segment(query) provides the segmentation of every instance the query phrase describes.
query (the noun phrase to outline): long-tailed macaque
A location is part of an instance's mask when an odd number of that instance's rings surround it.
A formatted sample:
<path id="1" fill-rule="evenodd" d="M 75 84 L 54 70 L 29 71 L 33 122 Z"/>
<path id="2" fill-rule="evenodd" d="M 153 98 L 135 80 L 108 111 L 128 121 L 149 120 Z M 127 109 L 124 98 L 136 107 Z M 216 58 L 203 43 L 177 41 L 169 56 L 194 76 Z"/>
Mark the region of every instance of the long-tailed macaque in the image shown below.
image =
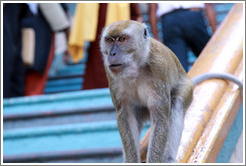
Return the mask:
<path id="1" fill-rule="evenodd" d="M 123 147 L 124 162 L 140 162 L 140 133 L 144 121 L 150 120 L 151 124 L 151 130 L 149 140 L 147 158 L 147 162 L 175 162 L 177 151 L 179 146 L 183 128 L 184 117 L 185 113 L 193 98 L 193 91 L 194 85 L 192 81 L 188 76 L 177 58 L 171 50 L 158 41 L 150 37 L 146 25 L 135 21 L 119 21 L 108 26 L 103 30 L 100 42 L 100 49 L 103 56 L 104 64 L 109 84 L 112 99 L 116 110 L 118 127 L 122 141 Z M 196 79 L 196 84 L 205 78 Z"/>

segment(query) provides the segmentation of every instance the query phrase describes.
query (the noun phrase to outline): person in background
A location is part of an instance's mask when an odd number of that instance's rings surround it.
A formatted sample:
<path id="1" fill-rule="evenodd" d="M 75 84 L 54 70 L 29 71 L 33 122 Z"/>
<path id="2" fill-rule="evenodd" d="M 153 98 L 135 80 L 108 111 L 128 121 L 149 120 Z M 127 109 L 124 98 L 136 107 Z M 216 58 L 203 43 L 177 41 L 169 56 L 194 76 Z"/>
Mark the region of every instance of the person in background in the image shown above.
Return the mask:
<path id="1" fill-rule="evenodd" d="M 54 31 L 51 26 L 47 20 L 40 11 L 39 4 L 37 3 L 4 3 L 3 20 L 3 82 L 3 97 L 6 98 L 21 96 L 38 95 L 43 93 L 48 76 L 48 73 L 52 63 L 54 55 Z M 61 31 L 66 31 L 67 36 L 69 36 L 69 25 L 65 29 L 61 29 Z M 62 9 L 68 12 L 67 8 L 65 4 L 61 4 Z"/>
<path id="2" fill-rule="evenodd" d="M 25 79 L 25 66 L 22 60 L 21 55 L 21 36 L 22 38 L 21 29 L 21 21 L 26 15 L 28 8 L 27 4 L 22 3 L 18 4 L 12 3 L 5 3 L 3 9 L 3 98 L 6 98 L 22 96 L 24 95 Z"/>
<path id="3" fill-rule="evenodd" d="M 50 68 L 52 64 L 54 58 L 55 44 L 55 32 L 59 32 L 56 30 L 52 29 L 51 23 L 49 21 L 47 17 L 51 17 L 53 16 L 45 15 L 44 11 L 42 11 L 38 3 L 29 3 L 28 5 L 30 9 L 31 12 L 27 21 L 28 26 L 32 27 L 35 31 L 36 37 L 38 41 L 34 44 L 36 44 L 35 49 L 36 49 L 35 54 L 35 62 L 33 66 L 28 68 L 26 74 L 26 78 L 25 95 L 28 96 L 35 95 L 39 95 L 44 93 L 44 89 L 47 81 Z M 68 15 L 68 9 L 66 5 L 67 4 L 60 4 L 65 13 Z M 65 31 L 67 39 L 69 35 L 70 27 L 66 28 L 58 31 Z M 65 60 L 69 53 L 67 50 L 65 53 Z M 54 18 L 52 19 L 56 19 L 58 18 Z"/>
<path id="4" fill-rule="evenodd" d="M 54 52 L 54 35 L 49 25 L 45 19 L 40 11 L 38 3 L 27 3 L 27 4 L 29 8 L 29 13 L 27 17 L 23 20 L 22 25 L 23 23 L 23 28 L 28 28 L 33 29 L 35 35 L 34 48 L 34 60 L 33 64 L 27 65 L 26 69 L 25 92 L 25 96 L 38 95 L 43 94 L 43 91 L 47 77 L 50 66 L 53 60 Z"/>
<path id="5" fill-rule="evenodd" d="M 137 3 L 131 3 L 130 6 L 130 14 L 131 20 L 134 20 L 139 22 L 143 22 L 143 19 L 139 4 Z"/>
<path id="6" fill-rule="evenodd" d="M 96 40 L 91 42 L 88 50 L 88 58 L 86 64 L 86 68 L 84 76 L 84 79 L 82 87 L 83 90 L 87 89 L 91 89 L 102 88 L 107 87 L 107 80 L 105 72 L 103 66 L 102 59 L 100 53 L 99 44 L 100 38 L 100 34 L 105 24 L 106 20 L 106 16 L 108 4 L 106 3 L 100 3 L 99 6 L 98 17 L 98 21 L 96 33 Z"/>
<path id="7" fill-rule="evenodd" d="M 207 18 L 213 33 L 216 29 L 216 14 L 214 9 L 214 5 L 211 3 L 206 4 L 194 2 L 190 3 L 184 2 L 173 2 L 171 3 L 161 3 L 155 4 L 153 3 L 149 5 L 149 19 L 152 30 L 153 35 L 155 39 L 161 41 L 158 35 L 157 23 L 159 18 L 161 23 L 163 36 L 163 43 L 173 51 L 179 59 L 186 71 L 188 71 L 188 66 L 189 66 L 187 54 L 189 47 L 194 54 L 198 57 L 201 52 L 209 40 L 211 36 L 208 31 L 208 27 L 206 21 Z M 206 14 L 205 16 L 204 11 Z"/>

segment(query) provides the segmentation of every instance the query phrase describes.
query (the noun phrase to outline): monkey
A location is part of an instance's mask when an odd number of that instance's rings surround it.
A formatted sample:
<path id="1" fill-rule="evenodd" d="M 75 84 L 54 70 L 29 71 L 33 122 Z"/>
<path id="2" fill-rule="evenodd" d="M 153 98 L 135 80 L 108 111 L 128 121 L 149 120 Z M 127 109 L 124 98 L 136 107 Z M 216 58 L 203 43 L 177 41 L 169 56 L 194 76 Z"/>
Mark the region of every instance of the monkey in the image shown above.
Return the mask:
<path id="1" fill-rule="evenodd" d="M 195 85 L 209 78 L 207 76 L 194 78 L 193 82 L 189 77 L 176 56 L 170 49 L 160 42 L 150 37 L 146 24 L 135 21 L 128 20 L 112 23 L 103 29 L 100 40 L 100 49 L 108 82 L 112 100 L 116 111 L 117 123 L 123 147 L 123 158 L 124 162 L 133 163 L 140 163 L 140 134 L 144 123 L 149 120 L 151 124 L 147 156 L 147 162 L 154 163 L 159 163 L 163 162 L 170 163 L 177 162 L 175 161 L 183 129 L 185 113 L 193 99 L 193 90 Z"/>

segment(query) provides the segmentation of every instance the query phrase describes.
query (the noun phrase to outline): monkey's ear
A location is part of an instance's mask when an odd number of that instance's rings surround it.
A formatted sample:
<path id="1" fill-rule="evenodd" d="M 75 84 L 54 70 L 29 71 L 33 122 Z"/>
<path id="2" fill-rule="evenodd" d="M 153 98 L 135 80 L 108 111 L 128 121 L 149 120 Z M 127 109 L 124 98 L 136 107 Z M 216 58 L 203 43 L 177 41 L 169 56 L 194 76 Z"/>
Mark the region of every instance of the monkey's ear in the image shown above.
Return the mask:
<path id="1" fill-rule="evenodd" d="M 144 38 L 147 39 L 149 38 L 149 33 L 147 27 L 144 29 Z"/>

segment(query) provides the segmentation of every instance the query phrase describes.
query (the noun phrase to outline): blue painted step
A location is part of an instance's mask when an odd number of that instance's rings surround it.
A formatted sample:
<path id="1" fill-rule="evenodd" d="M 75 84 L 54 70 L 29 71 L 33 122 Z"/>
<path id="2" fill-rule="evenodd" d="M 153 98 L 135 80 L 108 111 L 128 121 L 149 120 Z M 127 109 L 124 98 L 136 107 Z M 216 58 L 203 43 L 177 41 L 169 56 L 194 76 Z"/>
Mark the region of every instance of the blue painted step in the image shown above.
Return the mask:
<path id="1" fill-rule="evenodd" d="M 18 161 L 23 160 L 27 162 L 36 158 L 36 162 L 37 160 L 49 157 L 50 160 L 54 159 L 65 158 L 68 156 L 74 156 L 70 154 L 82 155 L 82 158 L 87 158 L 83 154 L 90 153 L 95 155 L 99 155 L 94 151 L 101 151 L 105 153 L 105 149 L 110 152 L 112 148 L 112 150 L 117 149 L 121 149 L 121 144 L 115 121 L 99 123 L 80 124 L 60 126 L 46 127 L 39 127 L 19 130 L 15 130 L 9 131 L 4 132 L 3 145 L 3 158 L 5 162 Z M 81 153 L 82 150 L 82 154 L 77 153 Z"/>
<path id="2" fill-rule="evenodd" d="M 48 95 L 44 95 L 29 97 L 23 97 L 8 99 L 3 99 L 3 115 L 4 119 L 17 117 L 19 116 L 23 117 L 34 116 L 42 116 L 56 114 L 67 114 L 76 112 L 95 111 L 95 112 L 102 109 L 113 109 L 113 105 L 108 87 L 103 89 L 88 90 L 82 91 L 68 92 L 56 94 Z"/>
<path id="3" fill-rule="evenodd" d="M 66 79 L 66 81 L 62 80 L 51 80 L 46 83 L 46 86 L 49 87 L 62 86 L 67 85 L 65 86 L 73 85 L 82 84 L 82 80 L 84 79 L 81 78 L 69 78 L 71 79 Z"/>
<path id="4" fill-rule="evenodd" d="M 61 80 L 65 83 L 62 83 L 66 85 L 58 85 L 50 87 L 51 86 L 46 87 L 44 91 L 45 94 L 55 93 L 59 93 L 69 91 L 77 91 L 82 89 L 82 80 L 80 81 L 81 83 L 79 84 L 69 84 L 65 82 L 67 81 Z"/>
<path id="5" fill-rule="evenodd" d="M 84 74 L 85 70 L 85 64 L 78 64 L 76 65 L 67 65 L 66 67 L 62 68 L 57 71 L 57 76 L 63 76 L 72 74 L 76 75 L 77 74 Z"/>
<path id="6" fill-rule="evenodd" d="M 74 92 L 63 93 L 55 95 L 47 95 L 6 99 L 3 102 L 3 113 L 4 117 L 3 128 L 3 148 L 4 162 L 55 162 L 59 160 L 83 162 L 100 162 L 100 158 L 107 162 L 111 160 L 117 162 L 121 162 L 121 143 L 118 132 L 115 113 L 110 96 L 109 90 L 107 89 L 102 89 Z"/>
<path id="7" fill-rule="evenodd" d="M 19 130 L 8 130 L 3 133 L 3 153 L 5 156 L 10 155 L 47 152 L 56 151 L 79 150 L 80 149 L 89 149 L 104 148 L 119 147 L 121 146 L 121 142 L 117 127 L 117 124 L 115 120 L 112 121 L 88 123 L 68 125 L 55 126 L 51 127 L 37 127 Z M 147 130 L 147 125 L 142 135 L 143 136 Z"/>
<path id="8" fill-rule="evenodd" d="M 86 150 L 106 149 L 110 149 L 121 148 L 121 141 L 117 127 L 116 121 L 99 122 L 90 123 L 59 126 L 47 127 L 37 127 L 19 130 L 4 131 L 3 138 L 3 155 L 4 159 L 8 160 L 12 158 L 18 158 L 19 155 L 25 155 L 27 159 L 29 156 L 37 156 L 42 153 L 55 154 L 63 153 L 69 151 L 77 151 L 81 150 L 88 151 Z M 142 138 L 148 129 L 149 126 L 146 126 L 140 137 Z"/>
<path id="9" fill-rule="evenodd" d="M 218 14 L 222 12 L 226 12 L 227 13 L 234 5 L 234 3 L 216 3 L 215 5 L 215 9 Z"/>
<path id="10" fill-rule="evenodd" d="M 71 59 L 70 59 L 68 63 L 64 63 L 63 60 L 64 53 L 59 53 L 59 54 L 55 56 L 54 60 L 50 69 L 48 79 L 44 90 L 44 94 L 48 94 L 55 93 L 80 90 L 82 89 L 83 80 L 83 76 L 85 72 L 86 65 L 85 63 L 87 60 L 87 53 L 85 53 L 85 57 L 79 62 L 77 63 L 73 63 Z M 88 45 L 85 47 L 88 47 L 89 43 L 85 44 Z"/>
<path id="11" fill-rule="evenodd" d="M 44 93 L 46 94 L 51 93 L 55 93 L 69 91 L 81 90 L 82 89 L 83 79 L 82 77 L 79 77 L 75 78 L 64 78 L 52 80 L 47 81 L 46 84 L 46 88 L 44 89 Z"/>

